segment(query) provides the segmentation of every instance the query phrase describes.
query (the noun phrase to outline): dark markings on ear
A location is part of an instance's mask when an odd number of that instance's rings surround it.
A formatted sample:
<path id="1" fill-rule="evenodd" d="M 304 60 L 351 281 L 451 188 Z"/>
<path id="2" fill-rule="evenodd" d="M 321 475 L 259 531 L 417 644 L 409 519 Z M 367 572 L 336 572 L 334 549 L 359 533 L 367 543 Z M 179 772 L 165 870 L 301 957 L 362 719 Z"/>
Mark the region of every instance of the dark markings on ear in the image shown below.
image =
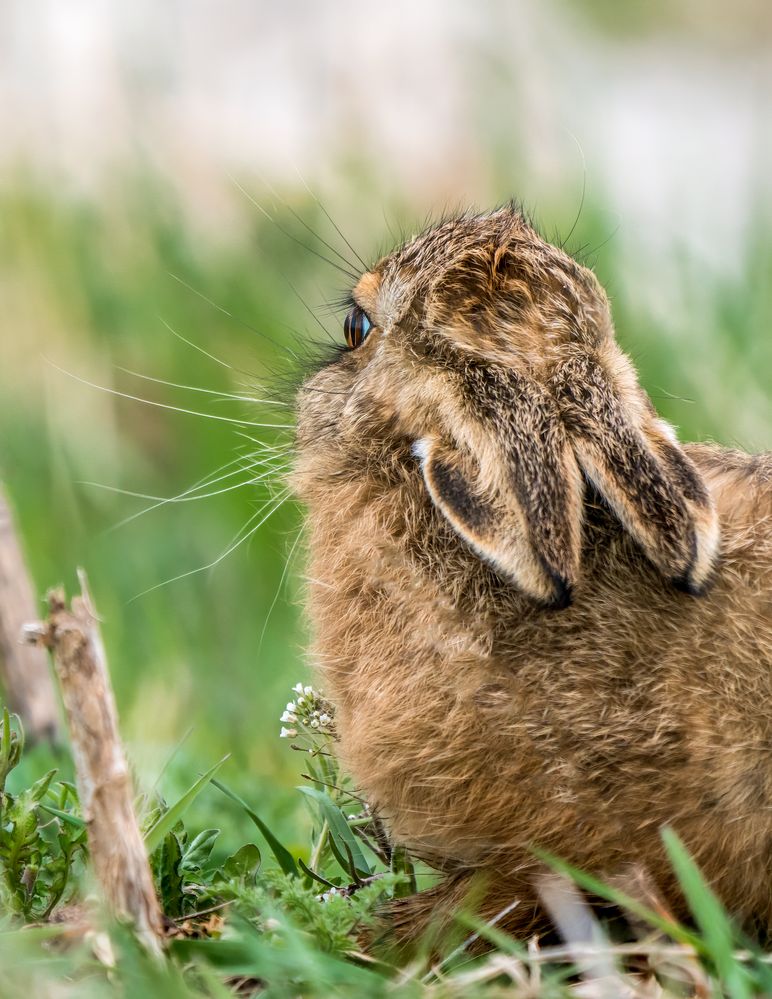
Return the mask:
<path id="1" fill-rule="evenodd" d="M 580 574 L 585 478 L 661 573 L 683 591 L 695 595 L 703 593 L 714 567 L 718 538 L 716 515 L 706 488 L 691 461 L 668 434 L 620 362 L 616 383 L 598 361 L 584 353 L 567 357 L 544 384 L 533 374 L 467 359 L 462 373 L 447 377 L 448 397 L 456 399 L 458 409 L 451 411 L 441 440 L 427 440 L 422 469 L 432 500 L 460 537 L 500 573 L 545 607 L 568 607 Z M 456 437 L 459 425 L 465 429 L 460 440 Z"/>
<path id="2" fill-rule="evenodd" d="M 501 488 L 505 495 L 512 491 L 526 528 L 525 545 L 530 551 L 544 578 L 544 584 L 550 593 L 549 604 L 556 607 L 568 606 L 578 576 L 583 514 L 583 482 L 566 433 L 553 400 L 535 380 L 512 370 L 489 369 L 478 366 L 467 374 L 467 382 L 473 392 L 476 411 L 500 445 L 500 461 L 503 467 Z"/>
<path id="3" fill-rule="evenodd" d="M 714 558 L 717 539 L 715 515 L 707 492 L 696 471 L 681 450 L 666 438 L 660 426 L 647 413 L 640 426 L 633 423 L 629 408 L 619 398 L 608 374 L 594 361 L 583 356 L 564 366 L 558 387 L 562 413 L 580 465 L 587 476 L 624 526 L 641 546 L 648 557 L 676 586 L 692 594 L 701 593 Z"/>
<path id="4" fill-rule="evenodd" d="M 663 441 L 658 448 L 660 457 L 669 467 L 674 481 L 686 499 L 705 509 L 710 508 L 710 498 L 706 487 L 695 468 L 680 448 L 668 441 Z"/>
<path id="5" fill-rule="evenodd" d="M 463 407 L 454 422 L 464 422 L 472 434 L 465 445 L 457 442 L 451 426 L 442 441 L 429 441 L 423 471 L 431 497 L 459 535 L 502 574 L 544 607 L 568 607 L 578 575 L 581 543 L 583 480 L 553 400 L 533 379 L 515 372 L 468 361 L 463 376 L 455 383 Z"/>
<path id="6" fill-rule="evenodd" d="M 491 497 L 484 495 L 480 487 L 480 469 L 474 457 L 456 445 L 437 441 L 427 441 L 421 466 L 428 491 L 436 507 L 464 542 L 502 577 L 511 581 L 547 609 L 567 608 L 571 601 L 571 585 L 550 567 L 531 550 L 527 527 L 521 512 L 506 493 Z"/>
<path id="7" fill-rule="evenodd" d="M 489 526 L 493 517 L 493 513 L 480 497 L 473 494 L 470 483 L 466 480 L 459 468 L 455 467 L 438 455 L 429 463 L 427 473 L 431 478 L 434 491 L 443 497 L 444 502 L 453 510 L 457 518 L 466 525 L 470 531 L 477 533 Z"/>

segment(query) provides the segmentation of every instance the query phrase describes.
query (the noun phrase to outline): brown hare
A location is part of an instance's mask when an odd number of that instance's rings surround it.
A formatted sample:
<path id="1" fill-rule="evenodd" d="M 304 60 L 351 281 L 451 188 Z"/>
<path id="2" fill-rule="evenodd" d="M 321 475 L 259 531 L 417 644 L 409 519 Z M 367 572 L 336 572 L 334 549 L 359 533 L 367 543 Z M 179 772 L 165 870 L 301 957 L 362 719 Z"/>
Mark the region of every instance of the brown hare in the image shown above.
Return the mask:
<path id="1" fill-rule="evenodd" d="M 751 456 L 710 445 L 682 445 L 657 414 L 614 338 L 608 300 L 593 274 L 539 236 L 516 208 L 509 208 L 442 222 L 380 260 L 356 285 L 345 329 L 349 349 L 309 378 L 299 391 L 295 488 L 309 510 L 309 597 L 315 656 L 337 713 L 343 760 L 388 826 L 391 836 L 446 872 L 440 885 L 405 901 L 394 917 L 406 939 L 454 910 L 476 880 L 487 887 L 477 909 L 488 919 L 517 899 L 503 925 L 519 936 L 540 928 L 537 846 L 609 880 L 641 867 L 676 915 L 686 908 L 664 855 L 659 829 L 668 824 L 680 835 L 729 911 L 761 934 L 772 928 L 772 455 Z"/>

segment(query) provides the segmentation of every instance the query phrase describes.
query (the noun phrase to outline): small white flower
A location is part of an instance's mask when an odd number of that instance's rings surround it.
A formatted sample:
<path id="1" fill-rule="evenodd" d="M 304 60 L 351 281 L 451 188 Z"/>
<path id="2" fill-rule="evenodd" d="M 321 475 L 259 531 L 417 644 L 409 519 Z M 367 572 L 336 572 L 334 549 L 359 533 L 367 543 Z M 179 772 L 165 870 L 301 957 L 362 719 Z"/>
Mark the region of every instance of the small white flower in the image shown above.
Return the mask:
<path id="1" fill-rule="evenodd" d="M 297 706 L 295 701 L 288 701 L 286 707 L 286 711 L 291 712 L 295 712 Z"/>
<path id="2" fill-rule="evenodd" d="M 315 718 L 310 721 L 310 727 L 314 728 L 318 728 L 319 726 L 319 721 Z"/>
<path id="3" fill-rule="evenodd" d="M 300 695 L 297 699 L 297 706 L 298 708 L 304 705 L 306 700 L 304 696 Z"/>
<path id="4" fill-rule="evenodd" d="M 283 722 L 294 724 L 297 722 L 297 716 L 290 711 L 286 711 L 280 716 L 280 721 Z"/>
<path id="5" fill-rule="evenodd" d="M 330 723 L 331 719 L 329 715 L 325 713 L 322 713 L 319 718 L 319 720 L 322 725 L 326 725 Z"/>
<path id="6" fill-rule="evenodd" d="M 309 685 L 303 687 L 303 693 L 308 696 L 310 696 L 314 694 L 313 687 Z"/>
<path id="7" fill-rule="evenodd" d="M 297 736 L 297 730 L 293 728 L 285 728 L 283 725 L 280 731 L 280 738 L 293 738 Z"/>
<path id="8" fill-rule="evenodd" d="M 293 692 L 300 694 L 304 693 L 303 692 L 303 687 L 302 683 L 299 682 L 292 687 Z"/>

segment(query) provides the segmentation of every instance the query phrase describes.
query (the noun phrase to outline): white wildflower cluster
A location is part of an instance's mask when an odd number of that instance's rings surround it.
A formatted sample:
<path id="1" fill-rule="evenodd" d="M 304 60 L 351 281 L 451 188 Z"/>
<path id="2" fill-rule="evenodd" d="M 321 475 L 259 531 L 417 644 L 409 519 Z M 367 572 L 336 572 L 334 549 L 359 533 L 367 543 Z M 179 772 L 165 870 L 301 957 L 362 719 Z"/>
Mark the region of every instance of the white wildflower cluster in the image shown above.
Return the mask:
<path id="1" fill-rule="evenodd" d="M 288 702 L 280 719 L 283 724 L 279 734 L 281 738 L 296 738 L 300 735 L 312 736 L 319 735 L 335 736 L 333 708 L 320 692 L 310 686 L 297 683 L 292 689 L 296 696 L 295 700 Z"/>

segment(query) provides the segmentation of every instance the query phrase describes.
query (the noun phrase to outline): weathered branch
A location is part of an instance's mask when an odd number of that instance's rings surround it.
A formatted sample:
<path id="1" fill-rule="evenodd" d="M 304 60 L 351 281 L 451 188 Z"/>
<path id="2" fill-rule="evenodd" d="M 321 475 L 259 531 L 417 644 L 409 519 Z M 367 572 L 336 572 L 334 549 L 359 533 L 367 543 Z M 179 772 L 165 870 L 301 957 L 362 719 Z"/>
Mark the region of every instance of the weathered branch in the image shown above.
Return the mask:
<path id="1" fill-rule="evenodd" d="M 8 706 L 21 717 L 27 737 L 32 741 L 46 739 L 55 740 L 59 734 L 59 716 L 57 703 L 45 653 L 42 649 L 23 645 L 20 638 L 23 625 L 39 614 L 34 591 L 15 529 L 9 503 L 0 486 L 0 676 Z"/>
<path id="2" fill-rule="evenodd" d="M 96 875 L 107 903 L 114 915 L 131 919 L 140 938 L 151 951 L 160 952 L 163 934 L 161 913 L 154 889 L 149 863 L 133 806 L 132 782 L 119 735 L 116 709 L 100 632 L 84 573 L 80 571 L 81 596 L 74 597 L 68 610 L 62 589 L 49 593 L 49 617 L 47 622 L 26 628 L 29 640 L 44 644 L 52 650 L 69 727 L 82 811 L 87 824 L 90 853 Z"/>

